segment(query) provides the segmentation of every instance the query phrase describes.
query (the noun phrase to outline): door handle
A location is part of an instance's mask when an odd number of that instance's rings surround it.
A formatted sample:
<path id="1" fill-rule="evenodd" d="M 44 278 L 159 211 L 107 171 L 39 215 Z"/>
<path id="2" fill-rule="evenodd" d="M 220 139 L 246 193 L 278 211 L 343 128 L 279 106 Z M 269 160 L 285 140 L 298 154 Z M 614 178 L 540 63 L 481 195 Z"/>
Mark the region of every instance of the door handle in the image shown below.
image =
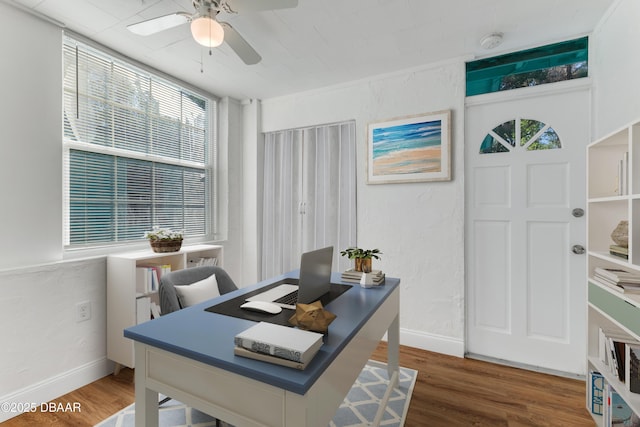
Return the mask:
<path id="1" fill-rule="evenodd" d="M 584 210 L 580 208 L 576 208 L 572 210 L 572 215 L 577 218 L 584 216 Z"/>
<path id="2" fill-rule="evenodd" d="M 574 254 L 584 254 L 585 252 L 585 248 L 581 245 L 573 245 L 571 249 Z"/>

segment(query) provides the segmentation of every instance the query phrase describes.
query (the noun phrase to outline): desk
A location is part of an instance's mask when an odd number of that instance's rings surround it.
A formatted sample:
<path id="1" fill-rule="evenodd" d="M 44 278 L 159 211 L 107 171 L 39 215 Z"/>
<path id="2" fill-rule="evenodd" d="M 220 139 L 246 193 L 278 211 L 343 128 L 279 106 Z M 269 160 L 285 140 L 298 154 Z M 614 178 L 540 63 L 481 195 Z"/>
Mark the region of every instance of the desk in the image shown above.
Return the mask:
<path id="1" fill-rule="evenodd" d="M 387 278 L 383 286 L 367 289 L 356 285 L 325 307 L 337 315 L 321 349 L 304 371 L 237 356 L 233 353 L 235 335 L 251 326 L 254 322 L 204 311 L 216 301 L 227 300 L 285 278 L 298 278 L 298 270 L 276 278 L 259 283 L 151 321 L 126 329 L 123 334 L 135 342 L 135 370 L 136 426 L 154 426 L 158 424 L 158 392 L 162 393 L 238 427 L 279 426 L 286 427 L 327 426 L 381 338 L 387 331 L 389 377 L 397 380 L 399 347 L 399 279 Z M 339 274 L 333 273 L 332 278 L 333 283 L 342 283 Z"/>

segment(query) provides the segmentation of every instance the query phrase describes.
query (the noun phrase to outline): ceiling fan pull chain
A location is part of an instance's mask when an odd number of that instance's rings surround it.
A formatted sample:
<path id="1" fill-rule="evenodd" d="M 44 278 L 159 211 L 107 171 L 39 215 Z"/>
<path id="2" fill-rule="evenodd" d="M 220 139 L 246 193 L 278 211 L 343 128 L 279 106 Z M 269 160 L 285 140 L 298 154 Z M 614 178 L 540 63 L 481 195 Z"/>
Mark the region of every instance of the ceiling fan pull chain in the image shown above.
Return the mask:
<path id="1" fill-rule="evenodd" d="M 209 16 L 209 17 L 212 21 L 214 18 L 214 17 L 212 13 L 212 9 L 210 5 L 209 6 L 208 10 Z M 209 40 L 213 39 L 212 38 L 211 32 L 212 28 L 211 24 L 208 25 L 209 35 Z M 212 48 L 210 44 L 209 47 L 209 56 L 212 56 Z"/>

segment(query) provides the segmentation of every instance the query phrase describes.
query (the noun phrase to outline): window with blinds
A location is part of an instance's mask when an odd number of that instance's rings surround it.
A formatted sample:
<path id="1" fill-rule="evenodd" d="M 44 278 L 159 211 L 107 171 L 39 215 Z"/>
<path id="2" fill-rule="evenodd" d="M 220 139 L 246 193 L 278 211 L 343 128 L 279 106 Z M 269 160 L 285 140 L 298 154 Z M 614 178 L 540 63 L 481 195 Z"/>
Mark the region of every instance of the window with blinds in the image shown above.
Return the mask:
<path id="1" fill-rule="evenodd" d="M 212 233 L 213 174 L 212 159 L 215 154 L 215 132 L 211 132 L 214 123 L 216 102 L 70 38 L 64 39 L 64 88 L 63 92 L 65 173 L 65 242 L 68 247 L 86 247 L 142 240 L 144 232 L 158 226 L 184 231 L 186 237 L 205 236 Z"/>

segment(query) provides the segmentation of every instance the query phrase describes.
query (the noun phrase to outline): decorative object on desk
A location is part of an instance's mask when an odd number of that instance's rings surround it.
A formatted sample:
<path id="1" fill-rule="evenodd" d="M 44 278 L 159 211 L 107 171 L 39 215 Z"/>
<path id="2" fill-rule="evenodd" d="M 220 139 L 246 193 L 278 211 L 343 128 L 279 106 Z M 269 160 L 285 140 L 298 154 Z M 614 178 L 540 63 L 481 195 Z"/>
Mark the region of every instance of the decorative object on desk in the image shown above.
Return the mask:
<path id="1" fill-rule="evenodd" d="M 364 273 L 354 269 L 350 269 L 343 272 L 341 277 L 342 281 L 352 283 L 356 283 L 361 284 L 362 277 Z M 369 273 L 374 286 L 379 285 L 383 283 L 385 279 L 385 274 L 380 270 L 373 270 Z"/>
<path id="2" fill-rule="evenodd" d="M 381 259 L 382 252 L 378 249 L 364 249 L 356 247 L 351 247 L 347 249 L 340 252 L 342 256 L 346 256 L 350 259 L 354 259 L 354 267 L 356 271 L 361 272 L 365 270 L 370 272 L 372 269 L 372 258 Z"/>
<path id="3" fill-rule="evenodd" d="M 174 231 L 167 228 L 161 228 L 157 226 L 154 226 L 152 231 L 147 231 L 144 235 L 145 238 L 149 240 L 152 250 L 157 253 L 161 253 L 176 252 L 180 250 L 183 240 L 183 231 Z"/>
<path id="4" fill-rule="evenodd" d="M 628 220 L 621 220 L 613 231 L 612 230 L 611 236 L 612 240 L 618 245 L 625 248 L 628 247 Z"/>
<path id="5" fill-rule="evenodd" d="M 417 115 L 368 124 L 367 184 L 375 184 L 435 181 L 447 181 L 451 179 L 450 111 L 446 110 L 427 114 Z"/>
<path id="6" fill-rule="evenodd" d="M 370 360 L 363 369 L 330 423 L 328 427 L 364 427 L 371 424 L 381 403 L 380 394 L 380 389 L 385 387 L 388 382 L 388 377 L 386 364 Z M 400 427 L 404 425 L 417 375 L 417 371 L 407 368 L 399 367 L 398 387 L 394 389 L 389 399 L 383 419 L 385 426 Z M 159 407 L 159 427 L 180 427 L 196 425 L 200 427 L 212 427 L 217 425 L 214 418 L 173 399 Z M 96 427 L 134 426 L 135 404 L 133 404 L 98 424 Z M 230 425 L 221 421 L 221 426 L 227 427 Z"/>
<path id="7" fill-rule="evenodd" d="M 365 288 L 369 288 L 378 285 L 374 282 L 375 277 L 374 273 L 365 271 L 363 271 L 361 276 L 360 285 Z"/>
<path id="8" fill-rule="evenodd" d="M 319 300 L 310 304 L 304 304 L 300 303 L 296 304 L 296 313 L 289 319 L 289 323 L 301 329 L 323 333 L 327 332 L 329 325 L 336 317 L 336 315 L 324 309 L 322 304 Z"/>

